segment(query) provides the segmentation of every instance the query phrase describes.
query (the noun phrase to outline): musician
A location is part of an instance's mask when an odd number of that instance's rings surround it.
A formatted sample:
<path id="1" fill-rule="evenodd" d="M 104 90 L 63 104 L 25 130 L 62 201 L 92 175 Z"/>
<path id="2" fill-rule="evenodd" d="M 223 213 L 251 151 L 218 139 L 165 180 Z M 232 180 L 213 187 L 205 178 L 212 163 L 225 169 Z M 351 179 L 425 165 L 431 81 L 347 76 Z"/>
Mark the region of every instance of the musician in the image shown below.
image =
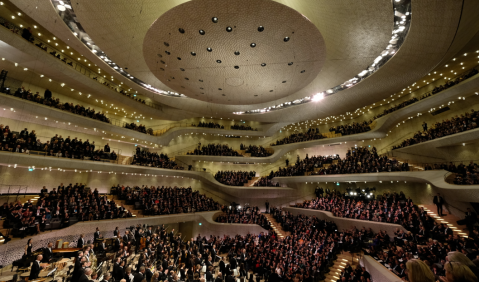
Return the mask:
<path id="1" fill-rule="evenodd" d="M 133 281 L 131 282 L 142 282 L 143 278 L 144 280 L 145 267 L 143 266 L 141 266 L 138 273 L 134 274 Z"/>
<path id="2" fill-rule="evenodd" d="M 83 246 L 85 243 L 84 234 L 81 234 L 80 237 L 77 242 L 77 248 L 83 248 Z"/>
<path id="3" fill-rule="evenodd" d="M 113 233 L 114 233 L 114 237 L 117 237 L 119 234 L 119 227 L 116 227 Z"/>
<path id="4" fill-rule="evenodd" d="M 117 252 L 121 249 L 120 248 L 121 236 L 118 234 L 115 240 L 114 251 Z"/>
<path id="5" fill-rule="evenodd" d="M 153 275 L 153 272 L 151 270 L 151 263 L 148 263 L 146 268 L 145 273 L 146 281 L 149 282 L 150 282 Z"/>
<path id="6" fill-rule="evenodd" d="M 222 276 L 222 272 L 218 272 L 217 275 L 216 280 L 215 278 L 215 282 L 223 282 Z"/>
<path id="7" fill-rule="evenodd" d="M 96 231 L 94 233 L 94 241 L 95 241 L 100 238 L 101 235 L 100 234 L 99 228 L 97 227 L 96 226 Z"/>
<path id="8" fill-rule="evenodd" d="M 30 238 L 27 242 L 27 243 L 24 249 L 24 256 L 30 256 L 32 253 L 32 239 Z"/>
<path id="9" fill-rule="evenodd" d="M 130 231 L 128 229 L 127 231 L 126 229 L 125 234 L 122 238 L 122 239 L 125 244 L 129 242 L 129 236 L 128 236 Z"/>
<path id="10" fill-rule="evenodd" d="M 49 262 L 51 260 L 52 256 L 52 251 L 53 243 L 51 242 L 50 241 L 45 249 L 44 248 L 43 255 L 43 262 Z"/>
<path id="11" fill-rule="evenodd" d="M 38 255 L 36 259 L 32 264 L 29 279 L 30 281 L 38 278 L 40 272 L 43 268 L 40 264 L 41 260 L 42 262 L 43 257 L 42 255 Z"/>
<path id="12" fill-rule="evenodd" d="M 107 250 L 104 239 L 102 242 L 98 244 L 97 248 L 97 252 L 100 253 L 106 253 Z"/>
<path id="13" fill-rule="evenodd" d="M 90 279 L 87 277 L 91 276 L 92 272 L 93 272 L 92 269 L 88 268 L 86 268 L 83 274 L 81 274 L 78 280 L 78 282 L 90 282 Z"/>
<path id="14" fill-rule="evenodd" d="M 110 278 L 111 280 L 112 275 L 108 272 L 106 273 L 105 273 L 102 281 L 100 282 L 109 282 Z"/>
<path id="15" fill-rule="evenodd" d="M 212 272 L 213 270 L 213 266 L 211 265 L 207 267 L 207 270 L 205 275 L 206 279 L 206 281 L 213 281 L 213 276 Z"/>
<path id="16" fill-rule="evenodd" d="M 220 262 L 219 263 L 220 272 L 223 273 L 225 273 L 226 269 L 225 257 L 222 257 Z"/>
<path id="17" fill-rule="evenodd" d="M 125 271 L 124 278 L 127 282 L 133 282 L 134 275 L 132 273 L 132 268 L 130 267 L 126 267 Z"/>

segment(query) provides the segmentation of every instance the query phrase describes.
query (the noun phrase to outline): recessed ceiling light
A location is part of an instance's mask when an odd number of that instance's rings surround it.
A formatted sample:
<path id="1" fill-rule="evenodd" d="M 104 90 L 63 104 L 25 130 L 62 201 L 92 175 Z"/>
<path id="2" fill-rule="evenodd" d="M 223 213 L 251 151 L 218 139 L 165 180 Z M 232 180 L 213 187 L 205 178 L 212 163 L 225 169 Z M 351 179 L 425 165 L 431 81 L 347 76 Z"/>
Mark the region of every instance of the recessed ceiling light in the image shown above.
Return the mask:
<path id="1" fill-rule="evenodd" d="M 261 65 L 262 67 L 266 66 L 266 63 L 262 63 Z"/>
<path id="2" fill-rule="evenodd" d="M 250 45 L 253 49 L 256 45 L 255 43 L 251 43 Z"/>
<path id="3" fill-rule="evenodd" d="M 191 52 L 192 57 L 193 56 L 196 56 L 196 53 L 195 52 Z"/>
<path id="4" fill-rule="evenodd" d="M 293 65 L 293 62 L 289 62 L 288 64 L 289 66 Z"/>
<path id="5" fill-rule="evenodd" d="M 179 28 L 179 32 L 183 34 L 184 32 L 185 34 L 185 30 L 183 28 Z"/>
<path id="6" fill-rule="evenodd" d="M 218 22 L 218 18 L 217 17 L 213 17 L 212 20 L 213 23 L 217 23 Z"/>
<path id="7" fill-rule="evenodd" d="M 258 29 L 259 33 L 260 32 L 264 31 L 264 27 L 263 26 L 259 26 Z"/>
<path id="8" fill-rule="evenodd" d="M 203 30 L 199 30 L 200 35 L 204 35 L 205 33 L 205 31 Z"/>
<path id="9" fill-rule="evenodd" d="M 208 47 L 207 50 L 208 52 L 212 52 L 212 48 Z"/>
<path id="10" fill-rule="evenodd" d="M 227 32 L 231 32 L 232 30 L 232 29 L 229 25 L 226 29 Z"/>
<path id="11" fill-rule="evenodd" d="M 221 63 L 223 61 L 219 60 L 216 60 L 217 63 Z"/>
<path id="12" fill-rule="evenodd" d="M 285 37 L 284 40 L 284 42 L 287 42 L 291 39 L 289 37 Z"/>
<path id="13" fill-rule="evenodd" d="M 236 55 L 240 55 L 240 52 L 239 51 L 235 51 L 234 54 Z"/>
<path id="14" fill-rule="evenodd" d="M 239 66 L 234 66 L 235 69 L 239 69 Z"/>

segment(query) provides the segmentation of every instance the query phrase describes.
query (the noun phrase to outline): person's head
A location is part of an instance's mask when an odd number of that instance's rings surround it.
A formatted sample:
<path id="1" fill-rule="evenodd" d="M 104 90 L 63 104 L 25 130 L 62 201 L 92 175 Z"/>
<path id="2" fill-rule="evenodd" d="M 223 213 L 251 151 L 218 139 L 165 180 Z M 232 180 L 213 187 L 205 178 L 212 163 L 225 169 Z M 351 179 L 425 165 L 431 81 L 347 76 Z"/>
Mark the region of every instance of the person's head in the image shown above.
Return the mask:
<path id="1" fill-rule="evenodd" d="M 43 257 L 42 255 L 37 255 L 36 261 L 37 260 L 38 261 L 42 261 Z"/>
<path id="2" fill-rule="evenodd" d="M 445 269 L 446 277 L 448 282 L 473 282 L 477 281 L 477 277 L 474 274 L 469 268 L 469 267 L 461 263 L 457 262 L 447 262 L 444 267 Z"/>
<path id="3" fill-rule="evenodd" d="M 86 268 L 85 271 L 85 273 L 87 276 L 92 274 L 92 269 L 90 268 Z"/>
<path id="4" fill-rule="evenodd" d="M 49 242 L 48 245 L 49 248 L 52 248 L 53 247 L 53 243 L 51 242 Z"/>
<path id="5" fill-rule="evenodd" d="M 31 244 L 32 240 L 31 237 L 29 240 L 28 238 L 27 244 Z"/>
<path id="6" fill-rule="evenodd" d="M 474 267 L 475 265 L 465 254 L 458 251 L 453 251 L 455 252 L 449 252 L 447 256 L 447 260 L 451 262 L 458 262 L 469 267 Z"/>
<path id="7" fill-rule="evenodd" d="M 412 259 L 407 261 L 406 266 L 407 271 L 409 280 L 411 282 L 434 282 L 435 280 L 435 276 L 427 265 L 427 264 L 420 260 L 416 259 Z"/>
<path id="8" fill-rule="evenodd" d="M 145 267 L 143 266 L 141 266 L 139 272 L 144 273 L 145 271 Z"/>
<path id="9" fill-rule="evenodd" d="M 105 275 L 104 273 L 104 280 L 110 280 L 111 276 L 111 275 L 108 271 Z"/>

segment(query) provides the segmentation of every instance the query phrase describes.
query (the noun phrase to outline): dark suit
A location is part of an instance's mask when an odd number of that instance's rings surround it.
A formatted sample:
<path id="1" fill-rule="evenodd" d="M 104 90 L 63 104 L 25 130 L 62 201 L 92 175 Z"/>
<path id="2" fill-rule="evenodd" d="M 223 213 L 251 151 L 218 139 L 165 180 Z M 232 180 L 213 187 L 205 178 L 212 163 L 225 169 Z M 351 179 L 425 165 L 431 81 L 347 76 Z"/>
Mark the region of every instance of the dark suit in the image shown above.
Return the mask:
<path id="1" fill-rule="evenodd" d="M 227 275 L 225 282 L 235 282 L 235 278 L 231 275 Z"/>
<path id="2" fill-rule="evenodd" d="M 84 242 L 84 238 L 79 238 L 77 242 L 77 248 L 83 248 Z"/>
<path id="3" fill-rule="evenodd" d="M 153 275 L 153 274 L 150 269 L 146 269 L 145 272 L 145 274 L 147 282 L 150 282 Z"/>
<path id="4" fill-rule="evenodd" d="M 207 271 L 205 277 L 206 275 L 206 281 L 213 281 L 213 276 L 211 272 L 209 271 Z"/>
<path id="5" fill-rule="evenodd" d="M 144 276 L 142 273 L 138 273 L 134 274 L 134 277 L 133 282 L 141 282 L 143 280 Z"/>
<path id="6" fill-rule="evenodd" d="M 35 261 L 32 263 L 30 275 L 29 278 L 29 280 L 37 279 L 42 268 L 39 264 L 41 262 Z"/>
<path id="7" fill-rule="evenodd" d="M 444 203 L 444 198 L 443 200 L 442 196 L 434 196 L 433 202 L 437 207 L 437 212 L 440 217 L 442 214 L 442 207 Z"/>
<path id="8" fill-rule="evenodd" d="M 80 277 L 79 276 L 78 282 L 88 282 L 90 281 L 86 275 L 86 274 L 83 273 Z"/>
<path id="9" fill-rule="evenodd" d="M 51 258 L 52 256 L 52 252 L 48 247 L 44 249 L 43 256 L 43 260 L 44 262 L 48 262 Z"/>

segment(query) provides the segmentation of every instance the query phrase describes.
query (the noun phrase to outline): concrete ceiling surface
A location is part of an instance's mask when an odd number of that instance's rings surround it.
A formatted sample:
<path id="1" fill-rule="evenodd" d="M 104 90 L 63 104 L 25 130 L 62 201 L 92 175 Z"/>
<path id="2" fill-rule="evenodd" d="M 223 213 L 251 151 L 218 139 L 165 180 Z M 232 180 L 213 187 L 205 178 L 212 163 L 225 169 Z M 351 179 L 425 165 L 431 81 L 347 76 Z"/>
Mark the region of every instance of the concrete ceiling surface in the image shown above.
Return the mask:
<path id="1" fill-rule="evenodd" d="M 473 12 L 462 14 L 463 1 L 413 0 L 411 27 L 405 42 L 395 56 L 377 72 L 364 81 L 349 89 L 328 97 L 319 103 L 311 103 L 283 110 L 260 115 L 242 116 L 242 118 L 266 122 L 294 122 L 352 111 L 359 107 L 374 103 L 413 83 L 426 74 L 444 58 L 454 41 L 460 22 L 477 23 Z M 278 2 L 294 9 L 309 19 L 321 33 L 326 45 L 326 59 L 321 71 L 312 82 L 300 90 L 285 97 L 275 100 L 273 104 L 289 101 L 319 92 L 344 82 L 360 72 L 372 62 L 388 44 L 392 30 L 393 13 L 391 1 L 378 0 L 358 1 L 283 1 Z M 143 56 L 143 42 L 148 30 L 153 22 L 169 10 L 187 1 L 161 1 L 147 0 L 139 2 L 122 0 L 112 1 L 95 1 L 79 0 L 71 3 L 82 25 L 98 46 L 121 67 L 127 66 L 129 72 L 155 87 L 166 90 L 170 89 L 157 79 L 148 67 Z M 236 117 L 232 112 L 248 110 L 271 106 L 271 102 L 249 105 L 225 105 L 191 99 L 177 99 L 156 95 L 156 100 L 172 107 L 192 112 L 225 117 Z M 63 36 L 72 38 L 65 24 L 63 30 L 58 24 L 59 18 L 52 20 L 47 17 L 54 10 L 49 1 L 45 0 L 28 1 L 24 0 L 16 0 L 15 4 L 46 27 L 50 26 L 53 32 L 58 31 Z M 477 31 L 472 28 L 462 28 L 460 37 L 463 43 Z M 48 9 L 40 7 L 40 3 L 49 5 Z"/>

